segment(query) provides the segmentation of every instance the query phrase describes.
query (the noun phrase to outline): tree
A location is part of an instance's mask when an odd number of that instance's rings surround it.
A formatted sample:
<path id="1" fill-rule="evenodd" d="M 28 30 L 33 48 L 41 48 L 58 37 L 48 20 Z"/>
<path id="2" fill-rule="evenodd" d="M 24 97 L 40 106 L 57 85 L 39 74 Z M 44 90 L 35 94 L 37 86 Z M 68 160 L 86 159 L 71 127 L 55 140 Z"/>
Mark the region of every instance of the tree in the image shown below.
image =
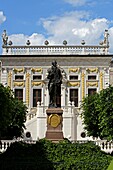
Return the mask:
<path id="1" fill-rule="evenodd" d="M 0 86 L 0 138 L 8 138 L 12 139 L 15 135 L 16 138 L 21 136 L 23 131 L 25 127 L 24 122 L 25 124 L 26 118 L 27 108 L 25 104 L 21 101 L 20 101 L 16 98 L 12 97 L 14 96 L 13 93 L 9 87 L 4 87 L 1 83 Z"/>
<path id="2" fill-rule="evenodd" d="M 86 96 L 83 100 L 81 105 L 84 128 L 87 132 L 87 134 L 88 136 L 99 137 L 102 139 L 112 140 L 113 138 L 113 87 L 111 86 L 109 86 L 109 88 L 104 89 L 99 92 L 101 93 L 98 93 L 91 95 Z"/>

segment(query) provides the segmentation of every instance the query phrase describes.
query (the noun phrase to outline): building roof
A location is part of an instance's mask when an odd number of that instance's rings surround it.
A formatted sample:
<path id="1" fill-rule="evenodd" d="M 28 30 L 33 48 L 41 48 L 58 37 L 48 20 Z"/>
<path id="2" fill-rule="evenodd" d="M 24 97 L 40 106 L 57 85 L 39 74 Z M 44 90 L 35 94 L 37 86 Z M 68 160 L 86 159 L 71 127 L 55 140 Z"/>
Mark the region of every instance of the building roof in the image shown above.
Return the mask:
<path id="1" fill-rule="evenodd" d="M 72 55 L 74 56 L 66 55 L 59 56 L 53 55 L 49 56 L 43 55 L 44 56 L 34 55 L 20 56 L 14 55 L 2 55 L 1 54 L 0 59 L 2 62 L 2 66 L 7 66 L 5 67 L 14 66 L 46 66 L 50 66 L 52 61 L 55 60 L 56 60 L 59 65 L 62 66 L 73 66 L 77 67 L 84 66 L 82 67 L 93 66 L 97 66 L 95 67 L 104 66 L 109 66 L 113 55 L 104 55 L 106 56 L 100 55 L 102 56 L 98 55 Z"/>

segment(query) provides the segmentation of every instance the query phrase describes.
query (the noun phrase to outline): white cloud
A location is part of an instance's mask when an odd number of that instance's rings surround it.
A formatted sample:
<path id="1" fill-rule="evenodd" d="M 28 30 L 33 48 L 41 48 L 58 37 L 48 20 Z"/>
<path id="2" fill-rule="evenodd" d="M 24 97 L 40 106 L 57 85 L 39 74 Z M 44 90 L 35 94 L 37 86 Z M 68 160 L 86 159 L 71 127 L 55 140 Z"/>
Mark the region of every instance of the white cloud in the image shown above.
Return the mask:
<path id="1" fill-rule="evenodd" d="M 63 40 L 67 39 L 68 44 L 79 45 L 80 45 L 81 41 L 85 39 L 86 45 L 94 45 L 92 44 L 98 45 L 101 40 L 103 40 L 103 38 L 104 30 L 107 29 L 109 30 L 110 38 L 109 36 L 110 45 L 112 48 L 113 40 L 113 27 L 110 27 L 109 29 L 109 22 L 106 18 L 102 18 L 90 19 L 89 13 L 81 11 L 77 12 L 72 12 L 66 13 L 62 16 L 58 17 L 53 17 L 45 19 L 41 19 L 42 26 L 43 26 L 47 33 L 50 44 L 62 44 Z M 31 43 L 31 45 L 40 45 L 44 44 L 45 39 L 46 39 L 43 34 L 34 33 L 30 36 L 22 34 L 14 35 L 9 36 L 9 37 L 13 42 L 14 44 L 18 44 L 25 45 L 26 41 L 29 39 Z M 113 49 L 111 48 L 110 47 L 110 51 L 113 52 Z"/>
<path id="2" fill-rule="evenodd" d="M 14 45 L 25 45 L 26 42 L 28 38 L 29 37 L 23 34 L 14 34 L 9 36 L 9 40 L 11 40 L 12 41 Z"/>
<path id="3" fill-rule="evenodd" d="M 35 33 L 31 34 L 33 35 L 27 36 L 29 35 L 19 34 L 14 34 L 9 36 L 9 40 L 11 40 L 12 41 L 14 45 L 26 45 L 27 40 L 30 40 L 31 44 L 32 45 L 36 45 L 43 44 L 43 43 L 45 39 L 43 35 Z"/>
<path id="4" fill-rule="evenodd" d="M 66 2 L 75 6 L 81 6 L 87 3 L 87 0 L 63 0 Z"/>
<path id="5" fill-rule="evenodd" d="M 110 47 L 110 53 L 111 51 L 113 55 L 113 28 L 112 26 L 109 30 L 109 35 Z"/>
<path id="6" fill-rule="evenodd" d="M 99 39 L 102 35 L 103 34 L 105 29 L 107 29 L 109 24 L 108 23 L 107 19 L 103 18 L 89 20 L 89 15 L 87 12 L 83 12 L 83 11 L 81 12 L 73 12 L 67 13 L 64 15 L 60 17 L 50 18 L 43 20 L 42 21 L 43 26 L 47 32 L 48 33 L 50 42 L 54 42 L 54 41 L 61 44 L 64 39 L 66 39 L 67 40 L 69 44 L 80 44 L 81 40 L 83 39 L 85 40 L 87 44 L 99 44 Z"/>
<path id="7" fill-rule="evenodd" d="M 6 19 L 6 18 L 3 13 L 3 11 L 0 11 L 0 24 L 2 24 Z"/>
<path id="8" fill-rule="evenodd" d="M 88 18 L 89 16 L 90 15 L 86 12 L 82 12 L 84 11 L 80 12 L 73 12 L 67 13 L 64 15 L 60 17 L 54 17 L 46 19 L 42 19 L 42 22 L 43 26 L 47 32 L 47 33 L 49 36 L 49 40 L 56 43 L 60 43 L 61 44 L 64 39 L 66 39 L 70 42 L 68 43 L 76 43 L 75 36 L 72 30 L 77 27 L 78 27 L 78 21 L 80 25 L 81 21 L 82 23 L 83 18 Z"/>
<path id="9" fill-rule="evenodd" d="M 72 31 L 74 35 L 80 39 L 80 38 L 85 40 L 87 44 L 94 44 L 98 43 L 99 39 L 104 32 L 104 30 L 108 28 L 108 21 L 104 18 L 100 18 L 102 19 L 95 19 L 90 21 L 84 22 L 86 21 L 81 21 L 79 20 L 77 25 L 76 26 Z"/>

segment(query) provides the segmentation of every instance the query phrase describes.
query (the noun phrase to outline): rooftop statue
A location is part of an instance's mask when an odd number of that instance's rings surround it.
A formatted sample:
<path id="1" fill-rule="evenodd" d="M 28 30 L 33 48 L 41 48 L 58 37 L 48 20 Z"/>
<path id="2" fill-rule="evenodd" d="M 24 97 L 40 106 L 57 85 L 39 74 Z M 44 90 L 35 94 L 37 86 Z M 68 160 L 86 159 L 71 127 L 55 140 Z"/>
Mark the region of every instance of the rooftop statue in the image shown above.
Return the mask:
<path id="1" fill-rule="evenodd" d="M 58 68 L 57 63 L 58 62 L 54 61 L 53 60 L 52 65 L 50 69 L 48 69 L 48 74 L 47 78 L 49 79 L 48 87 L 50 99 L 49 103 L 49 107 L 58 107 L 57 102 L 57 97 L 60 97 L 61 96 L 61 92 L 62 76 L 61 71 L 59 67 Z"/>
<path id="2" fill-rule="evenodd" d="M 2 36 L 3 46 L 7 46 L 8 42 L 8 37 L 6 31 L 7 30 L 4 30 Z"/>
<path id="3" fill-rule="evenodd" d="M 108 30 L 105 30 L 104 35 L 104 44 L 109 46 L 108 36 L 109 36 Z"/>

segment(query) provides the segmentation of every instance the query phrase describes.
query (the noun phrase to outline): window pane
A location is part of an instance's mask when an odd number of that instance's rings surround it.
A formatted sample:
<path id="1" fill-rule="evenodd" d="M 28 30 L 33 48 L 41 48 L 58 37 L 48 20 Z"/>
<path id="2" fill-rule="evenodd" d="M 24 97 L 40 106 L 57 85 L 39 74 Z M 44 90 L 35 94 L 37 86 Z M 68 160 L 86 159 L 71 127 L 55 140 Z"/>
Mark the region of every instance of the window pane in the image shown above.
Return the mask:
<path id="1" fill-rule="evenodd" d="M 33 80 L 41 80 L 42 76 L 40 75 L 33 75 Z"/>
<path id="2" fill-rule="evenodd" d="M 75 75 L 72 75 L 68 77 L 70 78 L 68 79 L 73 80 L 78 80 L 78 75 L 74 76 Z"/>
<path id="3" fill-rule="evenodd" d="M 41 89 L 33 89 L 33 107 L 37 107 L 37 103 L 38 101 L 41 102 Z"/>
<path id="4" fill-rule="evenodd" d="M 75 107 L 78 107 L 78 89 L 70 89 L 70 101 L 73 102 L 74 102 Z"/>
<path id="5" fill-rule="evenodd" d="M 88 80 L 96 80 L 96 75 L 89 75 L 88 78 Z"/>
<path id="6" fill-rule="evenodd" d="M 15 80 L 23 80 L 23 75 L 15 75 Z"/>
<path id="7" fill-rule="evenodd" d="M 96 93 L 97 91 L 97 89 L 95 88 L 93 89 L 88 89 L 88 95 L 92 95 Z"/>
<path id="8" fill-rule="evenodd" d="M 15 97 L 19 99 L 17 100 L 22 100 L 23 102 L 23 89 L 15 89 Z"/>

